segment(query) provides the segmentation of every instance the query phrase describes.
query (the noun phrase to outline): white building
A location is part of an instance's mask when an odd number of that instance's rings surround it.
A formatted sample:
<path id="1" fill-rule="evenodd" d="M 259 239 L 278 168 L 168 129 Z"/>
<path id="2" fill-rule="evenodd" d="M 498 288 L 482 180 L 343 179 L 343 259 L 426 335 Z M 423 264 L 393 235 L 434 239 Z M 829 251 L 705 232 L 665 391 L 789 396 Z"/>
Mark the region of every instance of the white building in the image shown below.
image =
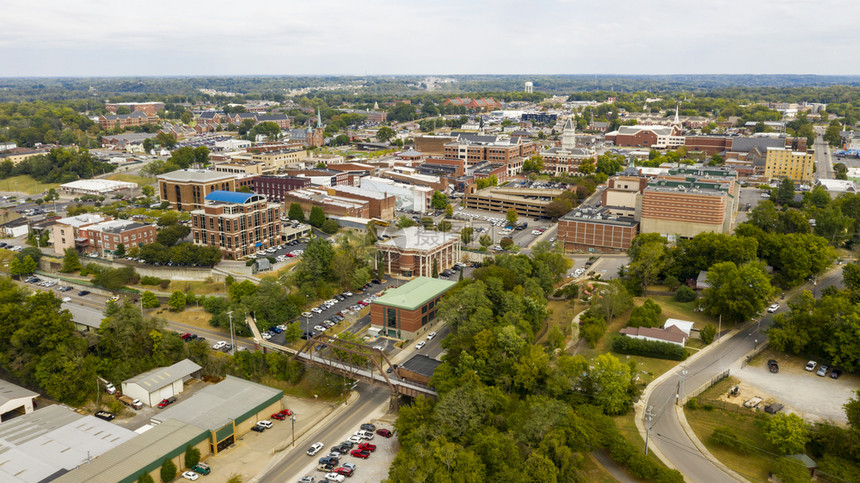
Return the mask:
<path id="1" fill-rule="evenodd" d="M 60 185 L 62 191 L 75 194 L 81 194 L 98 195 L 102 196 L 125 190 L 131 191 L 137 187 L 136 183 L 125 182 L 112 180 L 100 179 L 92 179 L 90 180 L 80 180 Z"/>
<path id="2" fill-rule="evenodd" d="M 24 388 L 16 385 L 4 380 L 0 380 L 0 422 L 8 419 L 7 415 L 10 416 L 13 411 L 25 414 L 30 414 L 33 410 L 33 400 L 39 394 Z"/>
<path id="3" fill-rule="evenodd" d="M 856 194 L 858 191 L 858 186 L 854 181 L 833 179 L 820 179 L 815 183 L 814 187 L 822 186 L 826 189 L 832 198 L 836 198 L 843 193 L 852 193 Z"/>
<path id="4" fill-rule="evenodd" d="M 154 407 L 162 400 L 176 395 L 182 392 L 184 388 L 184 381 L 190 379 L 192 374 L 201 370 L 200 366 L 187 359 L 185 359 L 169 367 L 157 368 L 122 382 L 122 388 L 123 394 L 134 399 L 138 399 L 144 404 Z"/>
<path id="5" fill-rule="evenodd" d="M 428 210 L 430 200 L 432 196 L 433 190 L 429 187 L 404 184 L 389 179 L 376 177 L 365 177 L 360 180 L 360 188 L 369 192 L 377 192 L 395 196 L 396 197 L 395 206 L 396 210 L 412 210 L 422 213 Z"/>

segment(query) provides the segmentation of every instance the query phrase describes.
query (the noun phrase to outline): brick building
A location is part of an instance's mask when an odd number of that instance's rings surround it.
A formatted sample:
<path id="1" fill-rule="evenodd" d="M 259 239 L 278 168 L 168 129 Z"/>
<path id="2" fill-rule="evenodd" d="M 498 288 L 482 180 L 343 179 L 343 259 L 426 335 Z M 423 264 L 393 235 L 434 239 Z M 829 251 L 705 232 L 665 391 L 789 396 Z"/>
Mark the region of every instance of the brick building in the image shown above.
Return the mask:
<path id="1" fill-rule="evenodd" d="M 165 104 L 162 102 L 124 102 L 120 103 L 105 103 L 105 109 L 115 115 L 120 107 L 127 107 L 132 112 L 139 111 L 150 116 L 157 116 L 158 111 L 165 109 Z"/>
<path id="2" fill-rule="evenodd" d="M 391 220 L 395 219 L 395 205 L 396 197 L 392 195 L 384 193 L 374 192 L 351 186 L 338 186 L 328 190 L 334 194 L 346 198 L 364 201 L 368 201 L 369 217 L 381 220 Z"/>
<path id="3" fill-rule="evenodd" d="M 111 217 L 100 214 L 82 214 L 76 216 L 58 219 L 52 227 L 54 253 L 57 255 L 63 255 L 66 248 L 83 248 L 85 237 L 81 232 L 85 227 L 104 222 L 112 219 Z M 81 247 L 78 247 L 76 242 L 80 243 Z"/>
<path id="4" fill-rule="evenodd" d="M 449 105 L 462 106 L 472 110 L 486 110 L 499 109 L 503 106 L 499 102 L 492 98 L 463 98 L 457 97 L 447 99 L 444 104 Z"/>
<path id="5" fill-rule="evenodd" d="M 673 241 L 678 237 L 689 238 L 704 232 L 731 233 L 732 214 L 737 210 L 738 198 L 738 186 L 733 180 L 728 183 L 704 179 L 683 179 L 661 178 L 648 184 L 642 194 L 641 201 L 641 217 L 640 232 L 645 233 L 658 233 Z"/>
<path id="6" fill-rule="evenodd" d="M 252 179 L 252 190 L 256 193 L 264 195 L 271 201 L 280 202 L 284 201 L 285 194 L 291 191 L 298 189 L 306 188 L 311 186 L 311 179 L 304 177 L 285 176 L 257 176 Z"/>
<path id="7" fill-rule="evenodd" d="M 85 254 L 94 254 L 98 256 L 110 256 L 115 254 L 117 249 L 121 244 L 126 251 L 133 246 L 139 246 L 156 242 L 156 225 L 140 223 L 128 220 L 113 220 L 97 224 L 81 227 L 80 236 L 86 240 L 81 242 L 79 249 Z"/>
<path id="8" fill-rule="evenodd" d="M 519 174 L 522 170 L 523 160 L 538 152 L 539 144 L 535 142 L 525 141 L 521 138 L 509 139 L 502 139 L 495 136 L 491 136 L 467 133 L 458 133 L 458 140 L 444 144 L 444 158 L 449 159 L 456 159 L 465 160 L 466 168 L 485 161 L 497 163 L 505 163 L 508 167 L 508 176 Z"/>
<path id="9" fill-rule="evenodd" d="M 328 189 L 317 187 L 311 187 L 289 191 L 283 194 L 284 211 L 289 212 L 289 206 L 293 203 L 298 203 L 307 215 L 314 206 L 320 207 L 326 215 L 332 215 L 363 218 L 370 218 L 370 202 L 366 200 L 343 196 L 337 196 L 330 193 Z"/>
<path id="10" fill-rule="evenodd" d="M 549 148 L 540 153 L 544 160 L 544 165 L 543 172 L 555 174 L 577 172 L 580 164 L 585 160 L 595 160 L 596 156 L 592 149 L 576 147 L 575 126 L 572 118 L 568 118 L 564 125 L 560 138 L 560 145 Z"/>
<path id="11" fill-rule="evenodd" d="M 157 176 L 158 182 L 158 190 L 162 201 L 168 201 L 171 208 L 181 211 L 190 211 L 203 208 L 205 197 L 213 191 L 235 191 L 246 186 L 253 189 L 253 177 L 241 174 L 221 172 L 209 170 L 182 169 Z"/>
<path id="12" fill-rule="evenodd" d="M 110 115 L 103 115 L 99 116 L 98 123 L 101 129 L 106 130 L 111 130 L 116 128 L 120 128 L 124 129 L 129 127 L 142 126 L 148 124 L 158 124 L 159 118 L 154 115 L 149 115 L 141 111 L 135 111 L 130 114 Z"/>
<path id="13" fill-rule="evenodd" d="M 421 276 L 399 287 L 387 290 L 386 294 L 371 302 L 371 328 L 379 329 L 380 333 L 386 336 L 405 340 L 413 339 L 421 333 L 421 329 L 436 318 L 438 304 L 446 292 L 456 285 L 456 282 L 431 278 Z"/>
<path id="14" fill-rule="evenodd" d="M 378 252 L 382 257 L 387 273 L 397 273 L 404 277 L 427 276 L 432 276 L 434 269 L 439 273 L 459 262 L 462 256 L 460 235 L 434 231 L 427 231 L 420 227 L 415 226 L 402 229 L 390 234 L 392 238 L 377 243 L 376 247 Z"/>
<path id="15" fill-rule="evenodd" d="M 225 259 L 238 259 L 280 244 L 280 228 L 281 204 L 268 202 L 265 196 L 257 194 L 215 190 L 206 195 L 203 208 L 191 212 L 193 240 L 195 244 L 214 246 L 220 249 Z"/>
<path id="16" fill-rule="evenodd" d="M 570 251 L 603 252 L 627 252 L 634 237 L 638 234 L 639 224 L 632 216 L 622 216 L 614 215 L 606 208 L 601 209 L 584 208 L 574 210 L 558 220 L 558 238 L 563 244 L 565 250 Z"/>

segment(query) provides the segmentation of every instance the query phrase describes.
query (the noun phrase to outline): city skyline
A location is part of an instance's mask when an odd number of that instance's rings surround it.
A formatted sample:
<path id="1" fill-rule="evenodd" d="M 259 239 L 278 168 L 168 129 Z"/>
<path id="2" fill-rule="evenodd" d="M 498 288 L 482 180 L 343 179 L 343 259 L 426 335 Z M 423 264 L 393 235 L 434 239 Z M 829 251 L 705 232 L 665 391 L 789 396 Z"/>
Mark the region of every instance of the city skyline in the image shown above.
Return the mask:
<path id="1" fill-rule="evenodd" d="M 298 75 L 536 74 L 806 74 L 851 75 L 859 73 L 848 61 L 852 47 L 860 42 L 860 34 L 852 24 L 860 10 L 860 5 L 834 1 L 816 3 L 819 11 L 840 11 L 839 16 L 810 16 L 809 4 L 796 1 L 724 2 L 691 7 L 689 3 L 673 0 L 653 4 L 623 0 L 602 5 L 578 0 L 539 1 L 526 4 L 508 1 L 432 2 L 403 1 L 391 4 L 377 0 L 359 3 L 336 0 L 317 2 L 281 2 L 255 1 L 239 5 L 221 0 L 206 3 L 206 7 L 158 0 L 146 4 L 146 10 L 131 7 L 109 8 L 91 0 L 69 4 L 52 0 L 38 0 L 34 3 L 14 3 L 4 7 L 5 26 L 0 35 L 0 77 L 55 76 Z"/>

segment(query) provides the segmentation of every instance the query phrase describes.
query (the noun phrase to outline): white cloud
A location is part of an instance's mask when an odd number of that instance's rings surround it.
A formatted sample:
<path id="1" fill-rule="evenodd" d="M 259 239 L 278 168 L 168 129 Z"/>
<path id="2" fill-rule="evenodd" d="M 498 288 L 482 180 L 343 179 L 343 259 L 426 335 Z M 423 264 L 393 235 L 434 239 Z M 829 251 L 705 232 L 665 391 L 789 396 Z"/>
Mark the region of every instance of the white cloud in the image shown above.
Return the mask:
<path id="1" fill-rule="evenodd" d="M 797 0 L 731 0 L 701 3 L 678 0 L 550 1 L 473 0 L 401 1 L 376 0 L 234 1 L 183 2 L 160 0 L 129 2 L 38 0 L 30 2 L 7 2 L 0 37 L 0 76 L 33 75 L 120 75 L 271 74 L 547 73 L 828 73 L 857 74 L 852 48 L 860 43 L 860 34 L 853 23 L 860 13 L 860 4 L 829 0 L 810 3 Z"/>

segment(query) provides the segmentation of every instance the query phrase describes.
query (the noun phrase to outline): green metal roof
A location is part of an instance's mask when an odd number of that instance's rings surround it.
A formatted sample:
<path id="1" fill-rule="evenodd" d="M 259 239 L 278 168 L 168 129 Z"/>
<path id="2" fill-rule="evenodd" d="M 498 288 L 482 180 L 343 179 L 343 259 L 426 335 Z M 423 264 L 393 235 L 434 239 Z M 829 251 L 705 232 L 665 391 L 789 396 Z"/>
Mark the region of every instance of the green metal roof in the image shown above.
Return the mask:
<path id="1" fill-rule="evenodd" d="M 387 291 L 385 295 L 377 299 L 372 303 L 408 310 L 415 310 L 419 308 L 430 300 L 444 293 L 454 286 L 457 282 L 426 277 L 420 277 L 394 289 Z"/>

